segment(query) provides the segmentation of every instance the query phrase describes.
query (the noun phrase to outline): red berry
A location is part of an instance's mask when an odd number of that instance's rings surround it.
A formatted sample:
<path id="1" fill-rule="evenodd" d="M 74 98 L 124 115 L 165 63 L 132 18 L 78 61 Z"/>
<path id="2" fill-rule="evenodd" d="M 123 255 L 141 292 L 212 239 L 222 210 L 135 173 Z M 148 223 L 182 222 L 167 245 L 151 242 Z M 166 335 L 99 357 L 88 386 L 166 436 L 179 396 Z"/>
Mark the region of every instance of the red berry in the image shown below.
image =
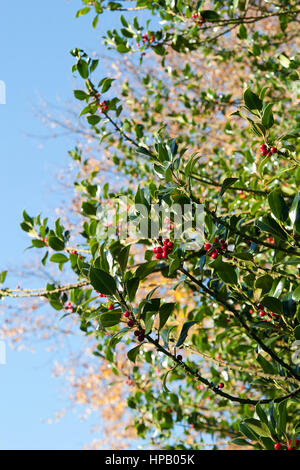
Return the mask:
<path id="1" fill-rule="evenodd" d="M 169 241 L 166 246 L 171 249 L 173 248 L 174 244 L 170 241 Z"/>
<path id="2" fill-rule="evenodd" d="M 177 359 L 178 361 L 182 361 L 183 358 L 182 355 L 177 355 Z"/>
<path id="3" fill-rule="evenodd" d="M 253 314 L 253 309 L 250 309 L 249 312 L 251 314 Z"/>
<path id="4" fill-rule="evenodd" d="M 144 334 L 138 336 L 138 340 L 139 342 L 143 342 L 145 338 Z"/>
<path id="5" fill-rule="evenodd" d="M 157 253 L 155 257 L 155 258 L 159 260 L 160 259 L 162 259 L 162 254 L 161 253 Z"/>
<path id="6" fill-rule="evenodd" d="M 226 242 L 224 238 L 222 238 L 221 240 L 220 238 L 220 243 L 222 244 L 226 244 L 224 243 Z"/>
<path id="7" fill-rule="evenodd" d="M 129 320 L 127 324 L 128 324 L 128 327 L 132 328 L 134 325 L 134 321 L 133 320 Z"/>
<path id="8" fill-rule="evenodd" d="M 163 244 L 166 245 L 171 241 L 168 239 L 164 239 Z"/>
<path id="9" fill-rule="evenodd" d="M 134 333 L 135 336 L 140 336 L 140 331 L 138 330 L 137 329 Z"/>
<path id="10" fill-rule="evenodd" d="M 162 256 L 163 259 L 168 259 L 168 254 L 167 253 L 163 253 Z"/>
<path id="11" fill-rule="evenodd" d="M 127 318 L 131 317 L 130 316 L 130 312 L 129 311 L 125 311 L 124 316 Z"/>
<path id="12" fill-rule="evenodd" d="M 265 315 L 265 311 L 264 310 L 260 310 L 259 312 L 259 316 L 262 317 Z"/>
<path id="13" fill-rule="evenodd" d="M 108 307 L 108 310 L 113 310 L 114 308 L 114 307 L 111 303 Z"/>
<path id="14" fill-rule="evenodd" d="M 276 444 L 275 442 L 274 449 L 277 450 L 281 450 L 282 447 L 280 443 L 278 441 Z"/>
<path id="15" fill-rule="evenodd" d="M 291 446 L 292 442 L 292 440 L 288 440 L 287 443 L 287 449 L 290 450 L 295 450 L 295 447 Z M 295 442 L 295 446 L 298 446 L 299 442 L 297 439 Z"/>
<path id="16" fill-rule="evenodd" d="M 258 304 L 257 307 L 259 309 L 264 310 L 264 306 L 262 304 Z"/>
<path id="17" fill-rule="evenodd" d="M 276 153 L 277 152 L 277 148 L 276 147 L 272 147 L 270 151 L 272 154 Z"/>
<path id="18" fill-rule="evenodd" d="M 219 252 L 215 251 L 211 254 L 211 258 L 213 259 L 217 259 L 218 255 L 218 253 Z"/>
<path id="19" fill-rule="evenodd" d="M 163 252 L 163 248 L 160 246 L 158 247 L 157 247 L 156 251 L 157 249 L 157 253 L 162 253 Z"/>
<path id="20" fill-rule="evenodd" d="M 218 237 L 215 237 L 214 239 L 214 243 L 218 243 L 219 241 Z"/>
<path id="21" fill-rule="evenodd" d="M 264 144 L 263 143 L 260 147 L 261 150 L 266 150 L 267 148 L 268 147 Z"/>
<path id="22" fill-rule="evenodd" d="M 108 110 L 108 108 L 107 101 L 104 101 L 100 103 L 99 107 L 101 112 Z"/>
<path id="23" fill-rule="evenodd" d="M 211 248 L 211 244 L 207 243 L 204 245 L 204 250 L 209 251 Z"/>
<path id="24" fill-rule="evenodd" d="M 220 382 L 218 385 L 219 390 L 220 389 L 224 388 L 224 383 Z"/>
<path id="25" fill-rule="evenodd" d="M 128 381 L 128 385 L 130 385 L 130 386 L 134 384 L 132 383 L 134 383 L 132 379 L 129 379 Z"/>

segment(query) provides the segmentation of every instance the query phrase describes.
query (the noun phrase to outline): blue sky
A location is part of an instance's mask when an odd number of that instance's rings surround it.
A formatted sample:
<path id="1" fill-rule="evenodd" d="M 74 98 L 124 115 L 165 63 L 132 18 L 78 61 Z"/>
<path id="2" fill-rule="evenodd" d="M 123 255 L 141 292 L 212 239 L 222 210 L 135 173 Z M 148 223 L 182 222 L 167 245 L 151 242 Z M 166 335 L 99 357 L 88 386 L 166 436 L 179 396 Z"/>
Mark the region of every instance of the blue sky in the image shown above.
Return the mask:
<path id="1" fill-rule="evenodd" d="M 75 13 L 81 5 L 80 0 L 51 0 L 51 2 L 28 0 L 24 2 L 4 2 L 1 7 L 0 26 L 1 52 L 0 77 L 7 85 L 7 104 L 0 106 L 0 206 L 1 221 L 0 242 L 0 273 L 8 264 L 17 265 L 24 259 L 24 250 L 28 245 L 28 239 L 19 227 L 24 207 L 32 216 L 42 211 L 45 216 L 51 214 L 51 209 L 59 205 L 62 195 L 50 190 L 56 170 L 68 162 L 67 152 L 72 149 L 74 142 L 66 137 L 44 141 L 42 148 L 38 139 L 30 138 L 25 134 L 44 135 L 46 130 L 34 115 L 34 106 L 38 104 L 38 94 L 54 105 L 59 97 L 63 101 L 73 100 L 74 78 L 71 73 L 73 59 L 68 52 L 75 47 L 100 51 L 101 29 L 93 30 L 91 26 L 91 15 L 75 20 Z M 89 430 L 92 422 L 82 423 L 76 414 L 70 413 L 59 424 L 47 425 L 43 421 L 68 404 L 66 397 L 60 390 L 59 380 L 50 377 L 55 354 L 46 352 L 42 346 L 38 346 L 36 353 L 7 351 L 7 364 L 0 367 L 0 449 L 79 449 L 92 440 Z M 107 14 L 104 28 L 110 27 L 117 17 Z M 11 276 L 7 279 L 13 288 L 18 280 Z"/>

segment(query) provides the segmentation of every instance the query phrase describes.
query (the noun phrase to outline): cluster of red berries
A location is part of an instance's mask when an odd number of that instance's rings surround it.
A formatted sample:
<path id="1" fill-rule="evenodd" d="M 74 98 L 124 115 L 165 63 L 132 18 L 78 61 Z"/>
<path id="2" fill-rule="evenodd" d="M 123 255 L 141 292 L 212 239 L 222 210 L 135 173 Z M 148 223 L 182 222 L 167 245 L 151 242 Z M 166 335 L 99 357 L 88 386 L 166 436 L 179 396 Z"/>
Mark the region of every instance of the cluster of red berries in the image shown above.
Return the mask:
<path id="1" fill-rule="evenodd" d="M 199 383 L 196 387 L 197 389 L 203 391 L 205 389 L 204 385 L 201 385 Z"/>
<path id="2" fill-rule="evenodd" d="M 100 111 L 103 112 L 107 111 L 108 109 L 108 103 L 105 99 L 103 102 L 100 102 L 99 107 Z"/>
<path id="3" fill-rule="evenodd" d="M 149 39 L 149 35 L 146 33 L 142 35 L 142 39 L 144 43 L 149 42 L 151 44 L 155 41 L 155 37 L 152 33 L 150 36 L 150 37 Z"/>
<path id="4" fill-rule="evenodd" d="M 71 302 L 68 302 L 66 307 L 67 308 L 65 309 L 70 311 L 70 313 L 74 313 L 74 311 L 75 311 L 73 306 Z"/>
<path id="5" fill-rule="evenodd" d="M 134 332 L 135 338 L 136 336 L 139 342 L 143 342 L 145 338 L 145 330 L 141 329 L 143 328 L 139 328 Z M 133 328 L 135 326 L 136 322 L 131 318 L 131 314 L 130 311 L 125 311 L 124 313 L 124 317 L 129 319 L 127 323 L 127 324 L 129 328 Z"/>
<path id="6" fill-rule="evenodd" d="M 83 257 L 80 255 L 77 254 L 79 253 L 75 250 L 72 250 L 71 253 L 72 255 L 79 256 L 79 260 L 80 258 L 82 261 Z"/>
<path id="7" fill-rule="evenodd" d="M 274 238 L 270 237 L 267 237 L 266 241 L 269 243 L 274 245 L 275 243 L 275 242 Z"/>
<path id="8" fill-rule="evenodd" d="M 194 20 L 199 20 L 195 23 L 197 23 L 197 25 L 201 26 L 205 23 L 205 19 L 200 15 L 198 13 L 194 13 L 193 12 L 192 17 Z"/>
<path id="9" fill-rule="evenodd" d="M 224 238 L 219 239 L 218 237 L 215 237 L 213 243 L 218 246 L 217 247 L 212 249 L 212 245 L 210 243 L 206 243 L 204 246 L 204 250 L 208 252 L 209 256 L 213 259 L 217 259 L 219 255 L 223 253 L 227 248 L 228 247 L 226 242 Z"/>
<path id="10" fill-rule="evenodd" d="M 280 318 L 280 315 L 273 313 L 275 312 L 271 312 L 267 313 L 265 310 L 265 308 L 262 304 L 258 304 L 256 308 L 257 308 L 259 317 L 261 317 L 262 321 L 269 322 L 270 322 L 273 317 L 273 319 L 277 319 Z M 253 314 L 253 309 L 250 309 L 248 313 Z M 280 324 L 276 324 L 276 327 L 280 328 Z M 266 315 L 269 315 L 271 318 L 265 318 Z"/>
<path id="11" fill-rule="evenodd" d="M 292 442 L 292 440 L 288 440 L 287 443 L 287 449 L 290 450 L 295 450 L 295 448 L 296 447 L 300 444 L 299 443 L 299 440 L 296 440 L 295 442 L 295 447 L 291 446 Z"/>
<path id="12" fill-rule="evenodd" d="M 258 312 L 260 317 L 263 318 L 266 314 L 264 306 L 262 304 L 258 304 L 257 307 L 257 309 L 260 311 Z"/>
<path id="13" fill-rule="evenodd" d="M 295 447 L 291 446 L 292 442 L 292 440 L 288 440 L 286 444 L 287 446 L 287 450 L 295 450 L 295 449 L 299 444 L 299 440 L 296 440 L 295 443 Z M 276 450 L 281 450 L 283 446 L 282 445 L 280 442 L 276 442 L 278 443 L 275 443 L 274 448 Z"/>
<path id="14" fill-rule="evenodd" d="M 277 148 L 275 147 L 268 148 L 267 145 L 263 144 L 260 147 L 261 155 L 264 156 L 269 156 L 275 153 L 277 153 Z"/>
<path id="15" fill-rule="evenodd" d="M 97 295 L 98 293 L 100 298 L 104 298 L 107 296 L 103 295 L 105 294 L 99 293 L 99 291 L 96 291 Z"/>
<path id="16" fill-rule="evenodd" d="M 145 337 L 145 330 L 142 329 L 144 328 L 137 328 L 139 329 L 135 330 L 134 335 L 138 340 L 141 344 L 144 341 Z M 129 319 L 127 323 L 127 325 L 130 327 L 128 328 L 133 328 L 136 323 L 131 317 L 131 314 L 128 309 L 125 313 L 124 311 L 124 317 Z"/>
<path id="17" fill-rule="evenodd" d="M 162 259 L 168 259 L 168 255 L 172 252 L 174 245 L 175 244 L 168 239 L 164 239 L 163 244 L 163 246 L 154 247 L 153 252 L 155 254 L 155 258 L 159 260 Z"/>
<path id="18" fill-rule="evenodd" d="M 145 330 L 144 330 L 141 328 L 138 329 L 134 332 L 135 338 L 136 336 L 139 342 L 143 342 L 145 338 Z"/>
<path id="19" fill-rule="evenodd" d="M 245 199 L 247 196 L 242 190 L 238 190 L 237 192 L 240 196 L 241 199 Z"/>

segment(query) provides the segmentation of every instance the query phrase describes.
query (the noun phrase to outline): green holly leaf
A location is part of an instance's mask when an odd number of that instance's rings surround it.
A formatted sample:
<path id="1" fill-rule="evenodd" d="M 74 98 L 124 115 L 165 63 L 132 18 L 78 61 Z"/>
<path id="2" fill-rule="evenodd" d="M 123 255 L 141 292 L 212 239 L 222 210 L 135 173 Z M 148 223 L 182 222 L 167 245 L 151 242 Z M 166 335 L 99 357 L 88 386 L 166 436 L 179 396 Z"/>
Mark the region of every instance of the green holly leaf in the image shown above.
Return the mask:
<path id="1" fill-rule="evenodd" d="M 215 270 L 217 274 L 221 279 L 224 282 L 230 284 L 237 284 L 238 281 L 235 267 L 231 264 L 220 261 L 215 266 Z"/>
<path id="2" fill-rule="evenodd" d="M 130 361 L 134 363 L 135 363 L 141 347 L 142 345 L 143 344 L 139 344 L 139 345 L 129 351 L 128 350 L 127 356 Z"/>
<path id="3" fill-rule="evenodd" d="M 197 323 L 196 321 L 191 321 L 184 323 L 184 324 L 181 331 L 179 338 L 176 344 L 176 347 L 178 347 L 182 345 L 187 337 L 189 330 L 193 325 Z"/>
<path id="4" fill-rule="evenodd" d="M 244 101 L 246 106 L 251 110 L 262 110 L 263 104 L 262 100 L 259 97 L 259 96 L 254 93 L 248 87 L 244 93 Z"/>
<path id="5" fill-rule="evenodd" d="M 109 295 L 112 296 L 116 293 L 117 289 L 116 283 L 114 279 L 111 275 L 104 271 L 103 270 L 92 267 L 91 267 L 89 272 L 89 276 L 91 284 L 94 288 L 97 291 L 105 295 Z"/>
<path id="6" fill-rule="evenodd" d="M 285 222 L 289 216 L 289 210 L 282 196 L 280 191 L 276 189 L 271 192 L 268 196 L 268 200 L 270 208 L 274 216 L 279 220 L 283 222 Z"/>
<path id="7" fill-rule="evenodd" d="M 210 22 L 214 22 L 219 21 L 221 17 L 220 16 L 216 11 L 212 10 L 201 10 L 200 13 L 201 17 L 205 19 L 206 21 Z"/>
<path id="8" fill-rule="evenodd" d="M 262 118 L 262 125 L 267 129 L 271 128 L 274 124 L 274 119 L 272 109 L 273 104 L 270 103 L 265 107 Z"/>
<path id="9" fill-rule="evenodd" d="M 51 262 L 60 263 L 65 263 L 69 261 L 69 258 L 62 254 L 58 253 L 53 255 L 52 255 L 50 259 Z"/>
<path id="10" fill-rule="evenodd" d="M 100 324 L 101 324 L 103 328 L 108 328 L 116 325 L 120 323 L 122 315 L 120 314 L 122 313 L 114 312 L 110 312 L 112 311 L 103 313 L 99 316 Z"/>

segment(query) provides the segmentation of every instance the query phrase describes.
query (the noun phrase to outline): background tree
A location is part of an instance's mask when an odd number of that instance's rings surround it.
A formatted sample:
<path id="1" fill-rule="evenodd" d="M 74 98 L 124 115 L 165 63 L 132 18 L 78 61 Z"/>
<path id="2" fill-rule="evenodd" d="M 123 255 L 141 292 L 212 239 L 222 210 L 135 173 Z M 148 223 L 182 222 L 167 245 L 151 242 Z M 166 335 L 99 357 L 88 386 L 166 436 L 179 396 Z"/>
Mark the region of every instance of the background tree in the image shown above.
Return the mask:
<path id="1" fill-rule="evenodd" d="M 150 446 L 181 449 L 200 448 L 210 435 L 217 449 L 231 442 L 252 448 L 292 450 L 299 445 L 299 368 L 294 348 L 300 339 L 299 310 L 299 236 L 300 232 L 298 108 L 299 88 L 298 57 L 299 2 L 222 1 L 218 2 L 152 1 L 142 0 L 131 2 L 85 2 L 78 16 L 94 11 L 93 26 L 102 28 L 101 20 L 106 8 L 120 14 L 120 30 L 107 31 L 105 39 L 108 49 L 124 55 L 118 63 L 113 52 L 114 72 L 110 77 L 101 76 L 99 61 L 80 49 L 73 49 L 74 70 L 85 82 L 85 89 L 74 90 L 75 97 L 83 103 L 81 117 L 90 127 L 85 134 L 99 146 L 97 158 L 89 158 L 78 148 L 69 153 L 78 167 L 75 183 L 77 222 L 62 225 L 60 218 L 53 227 L 39 216 L 31 217 L 25 212 L 21 226 L 32 238 L 32 246 L 45 250 L 42 263 L 55 262 L 65 277 L 72 274 L 71 281 L 63 285 L 62 278 L 47 284 L 45 290 L 16 291 L 3 287 L 1 297 L 30 296 L 47 299 L 53 308 L 71 316 L 88 338 L 101 365 L 98 370 L 88 368 L 82 382 L 71 379 L 75 400 L 101 407 L 106 401 L 97 394 L 99 376 L 106 386 L 111 383 L 111 399 L 116 406 L 107 417 L 118 416 L 120 434 L 132 436 L 132 423 L 138 435 Z M 114 207 L 120 196 L 127 195 L 132 219 L 137 215 L 135 205 L 163 202 L 170 207 L 175 204 L 204 203 L 205 229 L 202 245 L 197 251 L 189 249 L 188 240 L 174 238 L 174 220 L 166 221 L 171 232 L 168 251 L 162 239 L 122 239 L 108 230 L 103 218 L 102 207 Z M 125 407 L 124 382 L 132 391 Z M 123 422 L 119 418 L 129 411 L 131 415 Z M 113 173 L 119 177 L 111 185 Z"/>

